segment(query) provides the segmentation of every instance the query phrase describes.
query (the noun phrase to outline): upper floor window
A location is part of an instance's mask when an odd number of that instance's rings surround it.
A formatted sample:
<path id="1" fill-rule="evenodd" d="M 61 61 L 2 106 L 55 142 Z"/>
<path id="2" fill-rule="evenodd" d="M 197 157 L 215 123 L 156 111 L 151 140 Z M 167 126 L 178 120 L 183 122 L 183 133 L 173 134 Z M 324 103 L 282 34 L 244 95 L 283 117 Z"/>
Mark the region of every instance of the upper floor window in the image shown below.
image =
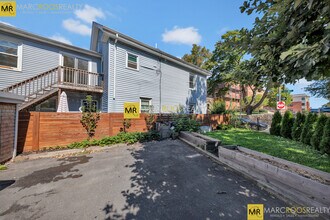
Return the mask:
<path id="1" fill-rule="evenodd" d="M 195 89 L 196 83 L 196 75 L 192 74 L 191 74 L 189 76 L 189 88 L 191 89 Z"/>
<path id="2" fill-rule="evenodd" d="M 136 55 L 129 53 L 127 53 L 127 56 L 126 67 L 133 69 L 138 70 L 139 62 L 139 57 Z"/>
<path id="3" fill-rule="evenodd" d="M 304 101 L 305 101 L 305 97 L 302 97 L 301 100 Z"/>
<path id="4" fill-rule="evenodd" d="M 20 50 L 19 52 L 20 46 L 16 43 L 11 42 L 4 40 L 0 40 L 0 68 L 5 68 L 9 69 L 20 70 Z"/>

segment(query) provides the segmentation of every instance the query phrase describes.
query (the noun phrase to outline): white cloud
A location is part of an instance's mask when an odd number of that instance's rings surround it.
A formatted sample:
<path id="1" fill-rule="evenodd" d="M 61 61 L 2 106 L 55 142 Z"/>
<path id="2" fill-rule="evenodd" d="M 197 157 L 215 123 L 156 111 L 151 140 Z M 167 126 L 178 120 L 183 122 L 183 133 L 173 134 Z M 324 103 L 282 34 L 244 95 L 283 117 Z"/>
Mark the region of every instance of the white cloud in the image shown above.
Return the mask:
<path id="1" fill-rule="evenodd" d="M 200 43 L 202 38 L 200 34 L 198 33 L 198 29 L 197 29 L 193 27 L 181 28 L 177 26 L 175 26 L 172 30 L 168 31 L 169 30 L 165 30 L 165 33 L 162 34 L 162 40 L 167 43 L 185 44 L 187 45 L 198 44 Z"/>
<path id="2" fill-rule="evenodd" d="M 98 18 L 103 19 L 105 18 L 105 14 L 102 10 L 102 9 L 95 8 L 91 6 L 86 4 L 83 9 L 79 9 L 74 11 L 74 13 L 78 19 L 80 19 L 85 22 L 90 23 L 94 21 L 97 21 Z"/>
<path id="3" fill-rule="evenodd" d="M 56 34 L 52 36 L 49 38 L 66 44 L 72 45 L 72 42 L 66 38 L 64 37 L 59 34 Z"/>
<path id="4" fill-rule="evenodd" d="M 0 19 L 0 23 L 10 26 L 15 27 L 15 26 L 7 22 L 1 21 Z"/>
<path id="5" fill-rule="evenodd" d="M 63 21 L 62 24 L 65 29 L 71 32 L 86 36 L 89 36 L 91 33 L 91 29 L 90 27 L 86 25 L 81 23 L 79 20 L 71 19 L 67 19 Z"/>

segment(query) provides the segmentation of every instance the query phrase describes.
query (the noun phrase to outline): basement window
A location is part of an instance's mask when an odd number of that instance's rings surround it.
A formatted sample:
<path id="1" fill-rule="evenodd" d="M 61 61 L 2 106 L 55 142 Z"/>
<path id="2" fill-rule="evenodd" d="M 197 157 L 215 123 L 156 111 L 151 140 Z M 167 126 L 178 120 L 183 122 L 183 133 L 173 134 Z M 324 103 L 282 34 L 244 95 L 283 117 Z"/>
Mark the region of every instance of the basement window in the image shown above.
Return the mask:
<path id="1" fill-rule="evenodd" d="M 127 53 L 127 58 L 126 67 L 131 69 L 138 70 L 139 62 L 139 58 L 138 56 L 131 53 Z"/>

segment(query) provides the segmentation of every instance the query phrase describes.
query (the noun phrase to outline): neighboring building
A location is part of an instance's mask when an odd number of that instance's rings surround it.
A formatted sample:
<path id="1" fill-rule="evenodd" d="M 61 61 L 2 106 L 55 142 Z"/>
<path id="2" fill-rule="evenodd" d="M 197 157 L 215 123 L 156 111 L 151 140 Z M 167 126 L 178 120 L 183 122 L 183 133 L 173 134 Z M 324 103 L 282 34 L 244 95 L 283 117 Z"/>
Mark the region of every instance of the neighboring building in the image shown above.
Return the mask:
<path id="1" fill-rule="evenodd" d="M 141 102 L 141 112 L 149 112 L 151 105 L 154 112 L 160 112 L 164 113 L 175 112 L 183 108 L 184 112 L 188 113 L 206 113 L 206 101 L 207 91 L 206 78 L 210 73 L 178 58 L 164 52 L 158 49 L 147 45 L 100 24 L 93 23 L 91 43 L 91 49 L 102 54 L 105 92 L 102 97 L 102 110 L 109 112 L 122 112 L 124 102 Z"/>
<path id="2" fill-rule="evenodd" d="M 293 94 L 292 96 L 293 100 L 291 104 L 287 108 L 295 113 L 298 112 L 306 111 L 310 111 L 310 103 L 309 98 L 311 97 L 305 94 Z"/>
<path id="3" fill-rule="evenodd" d="M 56 111 L 60 93 L 65 90 L 68 98 L 69 111 L 79 111 L 80 107 L 84 105 L 84 101 L 87 94 L 92 95 L 95 103 L 103 112 L 123 112 L 123 102 L 141 102 L 141 112 L 149 112 L 152 105 L 155 112 L 176 112 L 178 108 L 191 113 L 206 113 L 206 77 L 208 72 L 166 53 L 137 41 L 113 30 L 93 22 L 93 27 L 91 43 L 91 50 L 83 49 L 46 38 L 0 23 L 0 91 L 15 93 L 26 97 L 25 102 L 20 106 L 20 110 L 37 111 Z"/>

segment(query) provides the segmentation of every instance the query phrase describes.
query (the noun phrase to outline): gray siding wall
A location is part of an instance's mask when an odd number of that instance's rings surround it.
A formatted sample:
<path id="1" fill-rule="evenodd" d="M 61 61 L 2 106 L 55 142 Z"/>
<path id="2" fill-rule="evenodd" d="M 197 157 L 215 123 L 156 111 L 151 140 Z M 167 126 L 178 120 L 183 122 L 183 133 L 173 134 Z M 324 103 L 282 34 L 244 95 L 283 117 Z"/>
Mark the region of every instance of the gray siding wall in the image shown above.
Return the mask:
<path id="1" fill-rule="evenodd" d="M 60 53 L 62 52 L 72 54 L 76 56 L 80 56 L 85 58 L 91 60 L 92 70 L 94 72 L 100 72 L 100 62 L 99 58 L 89 57 L 86 55 L 77 53 L 72 51 L 43 44 L 29 40 L 16 37 L 15 36 L 0 34 L 0 39 L 8 40 L 22 45 L 22 71 L 9 70 L 0 68 L 0 90 L 14 84 L 30 78 L 34 76 L 42 73 L 54 68 L 60 64 Z"/>
<path id="2" fill-rule="evenodd" d="M 110 48 L 110 56 L 103 59 L 109 62 L 110 68 L 108 72 L 108 76 L 104 79 L 109 82 L 108 89 L 108 112 L 123 112 L 123 106 L 124 102 L 139 102 L 141 97 L 147 98 L 151 98 L 155 114 L 161 110 L 162 113 L 176 112 L 179 106 L 183 106 L 187 113 L 189 104 L 195 104 L 196 113 L 206 113 L 206 77 L 201 75 L 197 75 L 196 82 L 197 86 L 196 90 L 189 90 L 189 71 L 172 63 L 163 60 L 160 62 L 156 56 L 148 54 L 138 50 L 133 49 L 125 45 L 117 43 L 116 72 L 114 77 L 114 57 L 115 50 L 114 42 L 110 41 L 108 45 Z M 139 56 L 139 71 L 126 68 L 126 53 L 128 52 L 135 54 Z M 160 98 L 160 76 L 161 78 L 161 101 Z M 161 74 L 155 70 L 161 69 Z M 114 85 L 116 94 L 114 98 Z M 116 76 L 116 83 L 113 82 Z"/>

